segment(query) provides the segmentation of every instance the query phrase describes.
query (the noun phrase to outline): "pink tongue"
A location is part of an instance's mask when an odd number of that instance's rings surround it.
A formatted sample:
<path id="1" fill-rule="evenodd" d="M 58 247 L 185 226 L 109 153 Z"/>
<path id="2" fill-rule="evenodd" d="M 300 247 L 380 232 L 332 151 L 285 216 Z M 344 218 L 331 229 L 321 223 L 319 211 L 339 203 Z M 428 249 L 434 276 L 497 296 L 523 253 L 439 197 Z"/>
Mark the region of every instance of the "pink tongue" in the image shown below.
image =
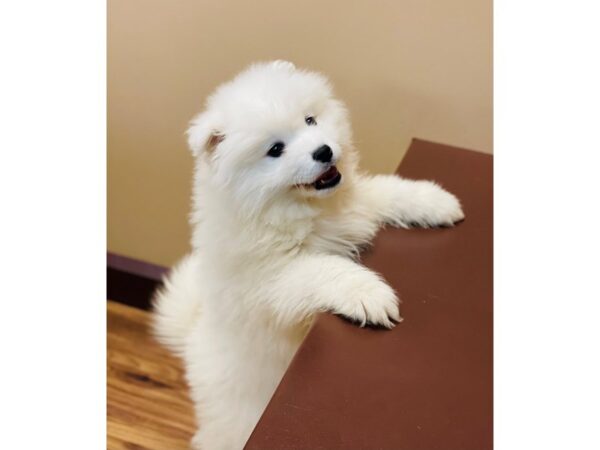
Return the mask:
<path id="1" fill-rule="evenodd" d="M 316 180 L 322 182 L 327 181 L 331 179 L 336 176 L 338 172 L 336 167 L 332 166 Z"/>

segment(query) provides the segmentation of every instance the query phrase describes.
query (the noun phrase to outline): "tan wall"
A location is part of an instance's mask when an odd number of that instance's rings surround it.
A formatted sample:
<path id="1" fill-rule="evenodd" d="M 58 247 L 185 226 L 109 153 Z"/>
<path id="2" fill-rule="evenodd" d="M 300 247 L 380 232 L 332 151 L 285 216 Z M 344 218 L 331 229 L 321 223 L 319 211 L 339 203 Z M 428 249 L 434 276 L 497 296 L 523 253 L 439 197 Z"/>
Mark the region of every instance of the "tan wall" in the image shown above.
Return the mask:
<path id="1" fill-rule="evenodd" d="M 324 1 L 120 0 L 108 0 L 108 250 L 169 266 L 187 251 L 189 233 L 187 223 L 192 162 L 183 135 L 187 123 L 213 88 L 254 60 L 286 59 L 327 74 L 350 109 L 357 146 L 361 150 L 363 167 L 374 172 L 390 172 L 397 166 L 412 136 L 492 152 L 492 5 L 490 0 L 454 0 Z"/>

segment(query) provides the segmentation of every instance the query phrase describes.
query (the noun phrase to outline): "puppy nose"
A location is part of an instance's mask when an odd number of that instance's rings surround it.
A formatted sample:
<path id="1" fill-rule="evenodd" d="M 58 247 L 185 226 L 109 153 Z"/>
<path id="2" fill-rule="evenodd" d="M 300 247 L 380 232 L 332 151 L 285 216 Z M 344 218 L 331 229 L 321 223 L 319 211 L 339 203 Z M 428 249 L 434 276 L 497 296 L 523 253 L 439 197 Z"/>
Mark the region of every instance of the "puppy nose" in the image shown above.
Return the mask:
<path id="1" fill-rule="evenodd" d="M 327 145 L 323 145 L 313 152 L 312 156 L 314 160 L 324 163 L 327 163 L 331 161 L 333 154 L 331 148 Z"/>

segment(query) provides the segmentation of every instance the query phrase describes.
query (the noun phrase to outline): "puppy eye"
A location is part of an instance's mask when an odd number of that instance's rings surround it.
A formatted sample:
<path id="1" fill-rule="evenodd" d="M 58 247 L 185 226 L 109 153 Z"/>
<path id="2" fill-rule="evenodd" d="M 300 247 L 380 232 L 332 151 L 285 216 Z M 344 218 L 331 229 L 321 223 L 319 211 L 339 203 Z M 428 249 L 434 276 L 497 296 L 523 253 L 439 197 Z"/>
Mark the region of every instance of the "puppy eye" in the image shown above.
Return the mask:
<path id="1" fill-rule="evenodd" d="M 268 156 L 276 158 L 281 156 L 283 152 L 285 145 L 283 142 L 276 142 L 276 143 L 272 145 L 270 149 L 268 150 L 267 155 Z"/>
<path id="2" fill-rule="evenodd" d="M 308 116 L 304 118 L 307 125 L 311 126 L 313 125 L 317 125 L 316 119 L 312 116 Z"/>

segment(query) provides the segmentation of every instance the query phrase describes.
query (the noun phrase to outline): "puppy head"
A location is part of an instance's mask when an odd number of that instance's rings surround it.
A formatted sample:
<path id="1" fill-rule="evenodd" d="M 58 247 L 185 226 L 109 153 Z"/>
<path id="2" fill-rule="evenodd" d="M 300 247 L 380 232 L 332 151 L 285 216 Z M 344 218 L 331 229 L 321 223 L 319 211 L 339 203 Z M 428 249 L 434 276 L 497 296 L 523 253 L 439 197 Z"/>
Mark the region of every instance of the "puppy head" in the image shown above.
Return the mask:
<path id="1" fill-rule="evenodd" d="M 194 118 L 188 131 L 189 146 L 198 159 L 207 166 L 211 184 L 218 189 L 230 192 L 241 207 L 259 210 L 279 200 L 300 202 L 332 195 L 354 168 L 355 161 L 347 112 L 343 104 L 334 98 L 328 81 L 320 74 L 297 69 L 292 63 L 280 61 L 253 65 L 231 81 L 220 86 L 208 99 L 205 111 Z"/>

